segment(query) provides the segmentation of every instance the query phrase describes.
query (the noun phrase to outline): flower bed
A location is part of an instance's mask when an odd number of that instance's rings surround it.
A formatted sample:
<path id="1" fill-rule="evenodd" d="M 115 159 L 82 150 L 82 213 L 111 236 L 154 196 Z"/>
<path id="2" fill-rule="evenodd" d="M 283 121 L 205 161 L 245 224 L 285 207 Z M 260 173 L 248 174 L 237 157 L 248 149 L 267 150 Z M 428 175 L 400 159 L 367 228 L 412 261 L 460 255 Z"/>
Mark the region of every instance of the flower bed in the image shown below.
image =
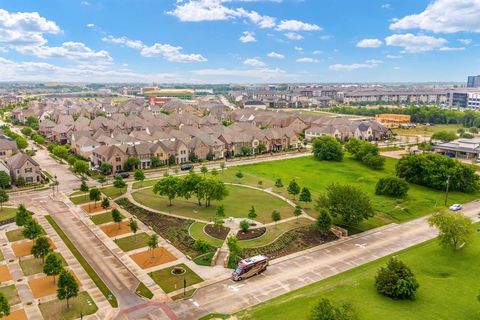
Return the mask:
<path id="1" fill-rule="evenodd" d="M 193 221 L 192 220 L 182 219 L 153 212 L 137 206 L 124 197 L 115 201 L 119 205 L 136 217 L 146 225 L 150 227 L 163 238 L 169 240 L 174 246 L 185 254 L 194 257 L 203 254 L 195 249 L 195 240 L 189 235 L 188 230 Z"/>
<path id="2" fill-rule="evenodd" d="M 250 229 L 246 232 L 244 233 L 242 230 L 238 231 L 236 236 L 238 240 L 248 240 L 257 238 L 261 236 L 266 233 L 266 228 L 264 227 L 259 227 L 261 228 L 256 228 Z"/>
<path id="3" fill-rule="evenodd" d="M 265 255 L 272 259 L 287 255 L 296 252 L 329 242 L 338 239 L 333 233 L 321 234 L 316 226 L 304 226 L 287 232 L 280 236 L 277 240 L 272 243 L 262 247 L 250 248 L 243 249 L 242 256 L 247 257 L 258 255 Z"/>
<path id="4" fill-rule="evenodd" d="M 224 227 L 215 227 L 215 226 L 211 224 L 207 224 L 204 229 L 205 233 L 212 237 L 213 237 L 220 240 L 225 240 L 230 230 L 230 228 Z"/>

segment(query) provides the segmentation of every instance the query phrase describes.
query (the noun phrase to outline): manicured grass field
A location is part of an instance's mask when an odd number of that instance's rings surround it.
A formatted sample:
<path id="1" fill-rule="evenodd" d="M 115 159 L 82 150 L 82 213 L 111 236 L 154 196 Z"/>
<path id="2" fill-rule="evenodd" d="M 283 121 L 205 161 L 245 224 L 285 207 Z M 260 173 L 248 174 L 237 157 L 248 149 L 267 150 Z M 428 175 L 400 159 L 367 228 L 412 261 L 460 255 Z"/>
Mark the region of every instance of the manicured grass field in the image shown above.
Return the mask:
<path id="1" fill-rule="evenodd" d="M 70 201 L 75 204 L 78 205 L 90 202 L 91 201 L 88 194 L 85 195 L 69 197 Z"/>
<path id="2" fill-rule="evenodd" d="M 108 187 L 100 188 L 99 190 L 105 195 L 108 197 L 115 198 L 116 198 L 126 193 L 127 189 L 126 187 L 121 189 L 116 188 L 112 186 L 110 186 Z"/>
<path id="3" fill-rule="evenodd" d="M 149 273 L 153 280 L 167 293 L 183 288 L 183 279 L 185 279 L 187 287 L 203 281 L 203 279 L 195 273 L 184 264 L 181 264 L 176 266 L 156 271 Z M 175 267 L 181 267 L 187 271 L 182 275 L 172 275 L 171 271 Z"/>
<path id="4" fill-rule="evenodd" d="M 375 195 L 375 186 L 378 180 L 382 177 L 395 174 L 395 166 L 398 160 L 386 157 L 385 169 L 378 171 L 368 168 L 361 163 L 346 156 L 342 162 L 317 161 L 312 157 L 304 157 L 236 167 L 225 171 L 224 177 L 226 181 L 239 179 L 234 177 L 236 171 L 242 171 L 245 176 L 244 180 L 255 181 L 262 180 L 264 186 L 271 186 L 277 178 L 282 178 L 284 188 L 273 188 L 273 190 L 287 197 L 291 197 L 286 190 L 290 180 L 295 179 L 301 187 L 308 187 L 312 193 L 312 199 L 316 199 L 321 192 L 331 183 L 336 183 L 356 185 L 364 190 L 370 197 L 377 217 L 371 219 L 361 226 L 364 230 L 392 222 L 400 222 L 416 218 L 432 212 L 436 209 L 443 208 L 444 198 L 444 192 L 416 185 L 411 184 L 408 196 L 404 199 L 398 199 L 391 197 Z M 456 203 L 464 203 L 480 197 L 480 193 L 468 194 L 456 192 L 449 192 L 449 205 Z M 313 210 L 314 202 L 306 206 L 302 204 L 314 217 L 318 214 Z"/>
<path id="5" fill-rule="evenodd" d="M 140 295 L 149 299 L 153 298 L 153 293 L 147 288 L 143 282 L 140 282 L 140 283 L 136 289 L 136 293 Z"/>
<path id="6" fill-rule="evenodd" d="M 15 285 L 8 285 L 10 286 L 6 286 L 0 287 L 0 293 L 4 294 L 8 301 L 11 306 L 17 304 L 21 302 L 16 289 Z"/>
<path id="7" fill-rule="evenodd" d="M 97 312 L 98 308 L 87 292 L 83 291 L 78 294 L 78 296 L 69 300 L 70 307 L 71 308 L 67 309 L 66 301 L 61 301 L 56 299 L 51 301 L 39 304 L 39 307 L 44 319 L 59 320 L 68 320 L 75 319 L 79 318 L 81 313 L 85 316 L 93 314 Z"/>
<path id="8" fill-rule="evenodd" d="M 94 224 L 98 225 L 110 222 L 113 222 L 111 211 L 110 211 L 99 214 L 96 214 L 91 216 L 91 220 Z M 122 217 L 123 219 L 123 214 Z"/>
<path id="9" fill-rule="evenodd" d="M 260 237 L 255 239 L 239 241 L 239 245 L 243 248 L 250 248 L 263 246 L 268 244 L 272 242 L 276 239 L 282 234 L 288 231 L 296 228 L 315 223 L 309 219 L 303 218 L 299 218 L 298 221 L 296 220 L 279 223 L 275 226 L 268 226 L 266 232 Z"/>
<path id="10" fill-rule="evenodd" d="M 13 242 L 25 239 L 25 238 L 22 233 L 23 229 L 24 228 L 19 228 L 6 232 L 6 235 L 9 242 Z"/>
<path id="11" fill-rule="evenodd" d="M 406 129 L 393 129 L 393 133 L 397 134 L 412 135 L 424 135 L 429 136 L 433 135 L 433 133 L 440 131 L 447 131 L 456 132 L 459 128 L 463 128 L 463 125 L 452 124 L 450 125 L 444 125 L 422 126 L 417 126 L 416 128 Z M 466 129 L 465 127 L 466 131 L 469 131 Z"/>
<path id="12" fill-rule="evenodd" d="M 3 207 L 3 210 L 0 210 L 0 221 L 3 221 L 14 218 L 15 217 L 17 208 Z"/>
<path id="13" fill-rule="evenodd" d="M 121 249 L 124 251 L 129 251 L 134 250 L 140 248 L 147 247 L 149 236 L 147 233 L 136 233 L 138 234 L 118 239 L 115 242 L 119 247 Z"/>
<path id="14" fill-rule="evenodd" d="M 38 258 L 31 258 L 29 259 L 21 260 L 19 263 L 22 270 L 25 276 L 28 276 L 40 273 L 43 273 L 43 268 L 44 264 L 42 263 L 42 259 Z M 63 262 L 64 267 L 68 265 L 67 263 L 62 256 L 58 253 L 57 253 L 60 257 Z"/>
<path id="15" fill-rule="evenodd" d="M 215 247 L 221 247 L 223 243 L 223 241 L 210 236 L 204 232 L 205 223 L 195 222 L 190 226 L 189 232 L 192 237 L 196 240 L 201 240 L 205 241 L 211 245 Z"/>
<path id="16" fill-rule="evenodd" d="M 235 217 L 246 218 L 252 205 L 255 207 L 258 217 L 255 219 L 263 223 L 271 222 L 271 214 L 274 209 L 281 213 L 282 218 L 292 217 L 295 209 L 282 200 L 265 192 L 260 191 L 249 188 L 228 185 L 227 188 L 230 194 L 220 203 L 224 204 L 226 217 Z M 132 193 L 132 195 L 137 202 L 153 209 L 178 215 L 210 221 L 214 218 L 215 212 L 219 202 L 212 202 L 211 207 L 198 206 L 195 199 L 186 200 L 181 198 L 173 199 L 172 206 L 168 206 L 168 199 L 165 197 L 161 197 L 153 193 L 151 187 Z"/>
<path id="17" fill-rule="evenodd" d="M 374 278 L 378 269 L 386 263 L 388 258 L 383 258 L 289 293 L 241 312 L 239 319 L 307 319 L 312 306 L 323 297 L 331 299 L 338 303 L 350 303 L 356 311 L 359 320 L 407 319 L 411 320 L 440 319 L 478 319 L 480 315 L 480 309 L 477 297 L 479 292 L 480 274 L 480 239 L 477 234 L 474 244 L 460 252 L 454 252 L 440 248 L 436 239 L 395 254 L 409 266 L 415 274 L 420 285 L 416 301 L 395 301 L 378 294 L 374 287 Z"/>

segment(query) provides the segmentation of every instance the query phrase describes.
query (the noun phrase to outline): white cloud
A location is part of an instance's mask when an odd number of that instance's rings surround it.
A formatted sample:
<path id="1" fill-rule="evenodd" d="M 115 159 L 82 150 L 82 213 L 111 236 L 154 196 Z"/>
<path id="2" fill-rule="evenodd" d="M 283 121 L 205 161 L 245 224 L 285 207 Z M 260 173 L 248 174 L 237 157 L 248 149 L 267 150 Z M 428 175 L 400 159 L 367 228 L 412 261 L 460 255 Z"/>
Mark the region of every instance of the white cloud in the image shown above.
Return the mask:
<path id="1" fill-rule="evenodd" d="M 106 50 L 95 51 L 80 42 L 64 42 L 61 46 L 57 47 L 43 46 L 28 46 L 16 47 L 17 51 L 23 54 L 29 54 L 41 58 L 64 58 L 80 62 L 86 62 L 90 63 L 94 62 L 103 63 L 110 63 L 113 59 Z"/>
<path id="2" fill-rule="evenodd" d="M 86 24 L 86 27 L 89 28 L 94 28 L 95 26 L 95 24 L 91 23 Z"/>
<path id="3" fill-rule="evenodd" d="M 303 63 L 316 63 L 320 62 L 319 60 L 307 57 L 303 57 L 305 58 L 300 58 L 296 60 L 296 62 Z"/>
<path id="4" fill-rule="evenodd" d="M 327 35 L 324 35 L 320 36 L 320 39 L 324 41 L 333 39 L 334 37 L 335 36 Z"/>
<path id="5" fill-rule="evenodd" d="M 465 45 L 469 45 L 474 41 L 471 39 L 458 39 L 458 41 Z"/>
<path id="6" fill-rule="evenodd" d="M 291 40 L 302 40 L 304 37 L 301 35 L 297 33 L 293 32 L 288 32 L 284 34 L 285 36 L 286 37 Z"/>
<path id="7" fill-rule="evenodd" d="M 385 9 L 390 9 L 391 8 L 391 4 L 387 3 L 380 6 L 382 7 L 380 8 Z"/>
<path id="8" fill-rule="evenodd" d="M 396 34 L 386 37 L 385 41 L 388 46 L 395 46 L 402 47 L 406 53 L 411 53 L 426 52 L 434 50 L 447 51 L 464 50 L 460 48 L 451 48 L 446 46 L 447 40 L 443 38 L 438 38 L 430 36 L 424 35 L 416 35 L 409 33 L 405 34 Z"/>
<path id="9" fill-rule="evenodd" d="M 266 64 L 260 60 L 256 58 L 251 58 L 244 60 L 243 64 L 255 67 L 264 67 Z"/>
<path id="10" fill-rule="evenodd" d="M 304 50 L 302 47 L 295 46 L 294 49 L 295 50 L 300 52 Z"/>
<path id="11" fill-rule="evenodd" d="M 316 50 L 314 51 L 313 52 L 314 55 L 319 55 L 323 53 L 321 50 Z"/>
<path id="12" fill-rule="evenodd" d="M 56 23 L 41 16 L 36 12 L 24 12 L 10 13 L 6 10 L 0 9 L 0 42 L 9 45 L 44 45 L 48 41 L 44 38 L 44 34 L 57 34 L 62 31 Z"/>
<path id="13" fill-rule="evenodd" d="M 329 69 L 335 71 L 352 71 L 360 69 L 369 69 L 377 67 L 383 61 L 373 59 L 372 60 L 368 60 L 363 63 L 343 64 L 334 64 L 329 66 Z"/>
<path id="14" fill-rule="evenodd" d="M 385 56 L 389 59 L 400 59 L 404 56 L 400 55 L 394 55 L 388 54 Z"/>
<path id="15" fill-rule="evenodd" d="M 295 20 L 283 20 L 277 25 L 276 30 L 281 31 L 314 31 L 323 30 L 318 25 L 314 24 L 306 23 L 301 21 Z"/>
<path id="16" fill-rule="evenodd" d="M 239 40 L 244 43 L 255 42 L 257 41 L 255 37 L 255 33 L 253 32 L 245 31 L 241 37 L 240 36 Z"/>
<path id="17" fill-rule="evenodd" d="M 395 30 L 420 29 L 437 33 L 473 32 L 480 32 L 480 0 L 433 0 L 422 13 L 415 14 L 406 16 L 400 19 L 396 19 L 390 24 L 390 29 Z"/>
<path id="18" fill-rule="evenodd" d="M 380 47 L 383 43 L 381 40 L 377 39 L 364 39 L 360 41 L 359 41 L 356 46 L 360 48 L 376 48 Z"/>
<path id="19" fill-rule="evenodd" d="M 267 56 L 271 58 L 280 59 L 284 59 L 285 57 L 285 55 L 278 53 L 274 52 L 270 52 Z"/>
<path id="20" fill-rule="evenodd" d="M 183 48 L 180 46 L 174 46 L 167 44 L 155 43 L 154 45 L 150 46 L 145 45 L 142 41 L 138 40 L 133 40 L 126 37 L 119 37 L 117 38 L 109 35 L 101 39 L 103 41 L 123 45 L 135 49 L 140 50 L 140 54 L 145 57 L 162 57 L 168 61 L 175 62 L 204 62 L 208 60 L 200 54 L 188 54 L 182 53 Z"/>
<path id="21" fill-rule="evenodd" d="M 242 78 L 253 79 L 271 80 L 272 79 L 281 79 L 285 78 L 289 76 L 284 70 L 278 68 L 272 69 L 268 68 L 250 69 L 246 70 L 236 69 L 230 69 L 221 68 L 217 69 L 207 69 L 195 70 L 191 71 L 192 74 L 200 76 L 217 77 L 222 77 L 222 79 Z"/>

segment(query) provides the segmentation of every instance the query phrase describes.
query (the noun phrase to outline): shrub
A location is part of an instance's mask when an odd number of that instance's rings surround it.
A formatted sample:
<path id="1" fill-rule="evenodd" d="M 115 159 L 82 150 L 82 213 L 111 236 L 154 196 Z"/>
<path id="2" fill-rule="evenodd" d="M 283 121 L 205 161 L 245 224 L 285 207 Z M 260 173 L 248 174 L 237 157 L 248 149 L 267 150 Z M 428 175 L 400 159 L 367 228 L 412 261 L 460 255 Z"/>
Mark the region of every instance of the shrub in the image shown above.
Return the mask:
<path id="1" fill-rule="evenodd" d="M 367 154 L 362 160 L 363 163 L 369 167 L 373 169 L 378 170 L 383 169 L 385 162 L 385 158 L 379 155 Z"/>
<path id="2" fill-rule="evenodd" d="M 396 177 L 383 177 L 378 180 L 376 185 L 376 189 L 375 193 L 378 195 L 384 195 L 400 197 L 405 197 L 409 189 L 409 184 L 403 179 Z"/>
<path id="3" fill-rule="evenodd" d="M 395 258 L 391 258 L 386 267 L 382 267 L 378 272 L 375 278 L 375 284 L 377 291 L 381 294 L 394 299 L 407 300 L 413 300 L 419 285 L 412 271 L 401 261 Z"/>
<path id="4" fill-rule="evenodd" d="M 242 220 L 240 223 L 240 227 L 242 231 L 242 232 L 246 233 L 249 230 L 250 226 L 247 220 Z"/>
<path id="5" fill-rule="evenodd" d="M 323 298 L 313 306 L 309 319 L 310 320 L 350 320 L 357 319 L 352 308 L 350 304 L 343 304 L 339 306 L 334 305 L 330 300 Z"/>
<path id="6" fill-rule="evenodd" d="M 208 243 L 206 241 L 200 240 L 196 240 L 194 244 L 194 249 L 202 253 L 206 253 L 211 251 L 212 250 L 212 246 Z"/>
<path id="7" fill-rule="evenodd" d="M 328 136 L 322 136 L 324 137 L 316 138 L 313 142 L 313 152 L 314 156 L 317 160 L 338 161 L 342 161 L 343 157 L 343 150 L 341 145 L 335 138 Z"/>

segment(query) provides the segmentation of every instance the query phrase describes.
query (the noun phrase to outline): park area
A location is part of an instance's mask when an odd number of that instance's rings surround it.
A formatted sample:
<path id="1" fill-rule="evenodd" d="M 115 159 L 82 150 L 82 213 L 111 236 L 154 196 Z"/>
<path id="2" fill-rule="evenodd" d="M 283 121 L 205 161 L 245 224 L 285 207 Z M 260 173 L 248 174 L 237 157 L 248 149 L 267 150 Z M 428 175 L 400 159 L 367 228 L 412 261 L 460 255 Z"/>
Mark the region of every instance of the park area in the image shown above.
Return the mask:
<path id="1" fill-rule="evenodd" d="M 396 301 L 378 294 L 374 285 L 374 278 L 378 269 L 386 264 L 388 258 L 383 258 L 289 293 L 239 313 L 239 319 L 308 319 L 312 306 L 322 298 L 327 298 L 338 303 L 350 303 L 360 320 L 375 319 L 379 320 L 396 319 L 422 320 L 427 319 L 478 319 L 480 315 L 479 303 L 477 298 L 479 288 L 476 284 L 480 283 L 480 238 L 477 234 L 472 245 L 459 252 L 454 252 L 441 248 L 436 239 L 394 254 L 408 265 L 415 275 L 420 285 L 415 301 Z"/>
<path id="2" fill-rule="evenodd" d="M 213 220 L 218 205 L 223 204 L 225 209 L 225 213 L 226 217 L 246 218 L 249 210 L 254 205 L 258 216 L 256 220 L 263 223 L 271 222 L 271 214 L 273 210 L 278 210 L 283 218 L 292 217 L 294 208 L 280 198 L 263 191 L 241 186 L 226 185 L 229 194 L 223 201 L 212 203 L 211 207 L 198 206 L 195 197 L 188 200 L 181 198 L 177 198 L 172 201 L 172 206 L 168 206 L 168 199 L 157 195 L 153 193 L 152 188 L 147 188 L 131 193 L 135 201 L 152 209 L 185 217 L 209 221 Z"/>

